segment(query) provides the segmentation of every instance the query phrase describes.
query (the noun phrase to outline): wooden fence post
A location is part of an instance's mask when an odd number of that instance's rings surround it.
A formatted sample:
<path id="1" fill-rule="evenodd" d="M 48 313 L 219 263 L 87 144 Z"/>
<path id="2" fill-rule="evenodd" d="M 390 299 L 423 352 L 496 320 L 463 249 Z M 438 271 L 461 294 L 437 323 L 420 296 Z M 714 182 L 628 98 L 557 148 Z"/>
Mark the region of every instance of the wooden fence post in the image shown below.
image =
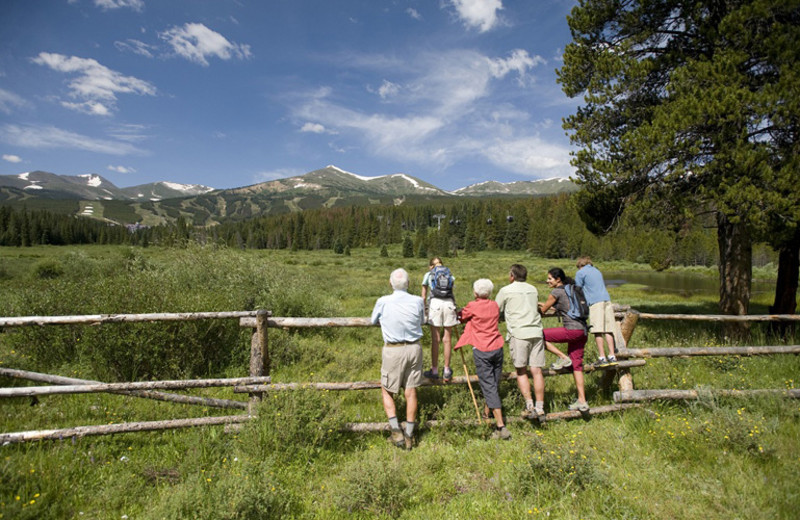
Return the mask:
<path id="1" fill-rule="evenodd" d="M 639 314 L 634 311 L 627 311 L 620 325 L 621 333 L 623 343 L 618 346 L 617 353 L 626 350 L 639 319 Z M 630 369 L 621 369 L 619 372 L 619 388 L 622 392 L 634 390 L 633 379 Z"/>
<path id="2" fill-rule="evenodd" d="M 268 345 L 268 319 L 271 315 L 271 311 L 259 310 L 256 316 L 256 327 L 251 338 L 250 375 L 254 377 L 269 375 L 270 369 L 270 359 Z M 256 407 L 258 403 L 262 398 L 262 392 L 255 392 L 250 394 L 249 411 L 250 415 L 255 415 Z"/>
<path id="3" fill-rule="evenodd" d="M 618 356 L 627 349 L 627 344 L 630 339 L 638 321 L 638 314 L 634 311 L 627 311 L 624 315 L 621 323 L 615 323 L 615 328 L 614 337 L 616 354 Z M 620 389 L 633 390 L 633 382 L 632 375 L 629 368 L 621 368 L 615 371 L 608 371 L 603 374 L 600 384 L 600 388 L 604 391 L 610 390 L 611 385 L 615 376 L 618 375 Z"/>

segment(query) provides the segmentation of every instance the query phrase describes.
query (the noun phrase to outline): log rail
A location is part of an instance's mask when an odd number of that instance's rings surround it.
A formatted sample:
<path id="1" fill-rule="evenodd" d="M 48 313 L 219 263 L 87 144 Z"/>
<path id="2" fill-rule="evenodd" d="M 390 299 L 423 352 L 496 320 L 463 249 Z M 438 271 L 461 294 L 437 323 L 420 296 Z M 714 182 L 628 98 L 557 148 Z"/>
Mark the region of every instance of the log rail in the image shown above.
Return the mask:
<path id="1" fill-rule="evenodd" d="M 348 327 L 374 327 L 369 318 L 357 317 L 273 317 L 268 310 L 251 311 L 130 314 L 103 314 L 79 316 L 37 316 L 0 318 L 0 328 L 13 327 L 80 324 L 85 325 L 165 321 L 185 321 L 215 319 L 238 319 L 240 327 L 252 329 L 249 377 L 209 380 L 109 383 L 42 374 L 0 367 L 0 377 L 13 377 L 55 384 L 60 386 L 10 388 L 0 389 L 0 397 L 48 395 L 62 393 L 110 392 L 154 399 L 249 410 L 247 415 L 196 418 L 93 426 L 82 426 L 64 429 L 0 434 L 0 443 L 45 439 L 57 439 L 138 431 L 151 431 L 202 425 L 244 423 L 254 417 L 255 405 L 266 392 L 307 388 L 326 390 L 357 390 L 381 388 L 377 381 L 314 383 L 271 383 L 268 329 Z M 780 394 L 796 398 L 800 397 L 799 390 L 634 390 L 630 368 L 643 366 L 649 357 L 672 357 L 800 353 L 800 346 L 655 348 L 627 349 L 638 319 L 725 322 L 800 322 L 800 315 L 759 315 L 743 316 L 664 314 L 639 313 L 628 306 L 615 305 L 615 314 L 619 326 L 615 336 L 621 361 L 618 366 L 599 368 L 586 365 L 585 372 L 597 371 L 603 373 L 601 387 L 606 388 L 615 377 L 619 377 L 619 392 L 614 393 L 614 402 L 629 403 L 659 399 L 696 399 L 706 394 L 734 397 L 769 394 Z M 153 389 L 184 389 L 211 386 L 233 386 L 236 393 L 250 393 L 250 402 L 189 396 L 157 392 Z M 347 431 L 384 431 L 384 423 L 360 423 L 344 425 Z M 592 413 L 623 410 L 636 405 L 618 404 L 592 409 Z M 548 419 L 572 418 L 576 412 L 560 412 L 548 415 Z M 556 371 L 545 369 L 546 376 L 571 373 L 566 370 Z M 467 377 L 456 377 L 451 384 L 467 383 Z M 425 380 L 424 386 L 442 385 L 442 382 Z M 507 380 L 515 379 L 514 373 L 504 375 Z M 477 381 L 477 376 L 470 376 L 469 381 Z"/>

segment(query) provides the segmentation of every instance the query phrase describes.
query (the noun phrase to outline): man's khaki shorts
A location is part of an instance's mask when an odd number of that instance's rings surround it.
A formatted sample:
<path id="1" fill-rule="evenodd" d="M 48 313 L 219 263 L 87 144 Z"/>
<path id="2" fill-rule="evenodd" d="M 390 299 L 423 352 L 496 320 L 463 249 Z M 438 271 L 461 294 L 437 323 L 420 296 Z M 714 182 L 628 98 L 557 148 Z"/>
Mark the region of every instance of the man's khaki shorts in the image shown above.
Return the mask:
<path id="1" fill-rule="evenodd" d="M 432 298 L 430 302 L 428 320 L 429 324 L 435 327 L 454 327 L 458 322 L 455 303 L 451 300 L 447 299 Z"/>
<path id="2" fill-rule="evenodd" d="M 382 350 L 381 383 L 384 388 L 391 393 L 398 393 L 401 387 L 408 389 L 420 386 L 422 382 L 423 357 L 422 346 L 418 343 L 401 346 L 384 346 Z"/>
<path id="3" fill-rule="evenodd" d="M 545 355 L 544 342 L 543 338 L 520 339 L 512 336 L 509 339 L 509 350 L 513 364 L 515 368 L 536 367 L 540 368 L 545 366 Z"/>
<path id="4" fill-rule="evenodd" d="M 614 333 L 615 327 L 615 321 L 613 305 L 610 301 L 604 301 L 593 304 L 590 307 L 589 323 L 591 327 L 590 332 L 594 334 L 605 333 Z"/>

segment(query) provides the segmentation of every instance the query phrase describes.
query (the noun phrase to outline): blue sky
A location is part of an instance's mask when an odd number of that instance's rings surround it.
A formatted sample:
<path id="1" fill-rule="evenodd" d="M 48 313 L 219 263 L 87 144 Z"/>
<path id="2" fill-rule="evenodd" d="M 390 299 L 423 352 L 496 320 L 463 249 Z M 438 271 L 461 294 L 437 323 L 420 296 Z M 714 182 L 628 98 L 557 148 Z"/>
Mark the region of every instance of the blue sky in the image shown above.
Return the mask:
<path id="1" fill-rule="evenodd" d="M 569 140 L 561 127 L 562 118 L 575 111 L 579 101 L 564 96 L 554 74 L 570 36 L 565 19 L 575 0 L 2 0 L 0 14 L 0 175 L 42 170 L 64 175 L 99 173 L 121 187 L 163 181 L 231 188 L 302 174 L 331 164 L 366 177 L 404 172 L 447 190 L 489 180 L 505 182 L 570 176 Z"/>

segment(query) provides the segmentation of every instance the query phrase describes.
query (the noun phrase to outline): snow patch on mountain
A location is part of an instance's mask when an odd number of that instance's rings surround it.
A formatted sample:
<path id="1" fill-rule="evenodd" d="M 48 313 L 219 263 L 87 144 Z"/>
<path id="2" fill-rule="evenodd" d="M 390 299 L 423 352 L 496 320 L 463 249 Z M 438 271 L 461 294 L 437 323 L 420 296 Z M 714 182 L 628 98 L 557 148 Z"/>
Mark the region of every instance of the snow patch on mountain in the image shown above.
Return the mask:
<path id="1" fill-rule="evenodd" d="M 321 185 L 313 183 L 305 183 L 301 182 L 296 184 L 292 187 L 295 189 L 302 188 L 317 189 L 321 189 L 322 187 Z"/>
<path id="2" fill-rule="evenodd" d="M 203 185 L 193 184 L 184 184 L 166 181 L 163 181 L 159 183 L 166 187 L 177 191 L 186 192 L 201 191 L 204 193 L 211 191 L 214 189 Z"/>
<path id="3" fill-rule="evenodd" d="M 24 180 L 28 180 L 28 175 L 29 177 L 30 172 L 24 172 L 26 173 L 19 174 L 18 177 L 19 179 Z"/>
<path id="4" fill-rule="evenodd" d="M 82 174 L 84 175 L 79 175 L 79 177 L 87 179 L 87 183 L 89 186 L 96 187 L 100 186 L 102 184 L 102 180 L 100 176 L 92 174 Z"/>
<path id="5" fill-rule="evenodd" d="M 361 180 L 365 181 L 369 181 L 380 178 L 385 176 L 369 177 L 361 176 L 351 172 L 346 171 L 333 165 L 329 165 L 325 168 L 333 169 L 341 173 L 349 175 Z"/>

